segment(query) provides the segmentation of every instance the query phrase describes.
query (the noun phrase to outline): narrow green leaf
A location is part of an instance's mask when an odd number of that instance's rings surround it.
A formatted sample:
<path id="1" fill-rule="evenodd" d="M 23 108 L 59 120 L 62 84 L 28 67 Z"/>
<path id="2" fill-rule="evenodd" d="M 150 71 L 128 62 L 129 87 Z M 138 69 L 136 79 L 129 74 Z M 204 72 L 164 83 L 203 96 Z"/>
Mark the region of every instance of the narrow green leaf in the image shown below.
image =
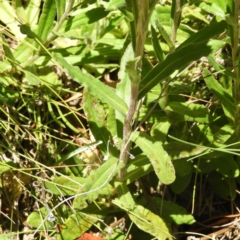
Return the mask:
<path id="1" fill-rule="evenodd" d="M 28 38 L 33 39 L 37 39 L 41 42 L 42 42 L 41 38 L 35 33 L 33 32 L 29 26 L 25 24 L 21 24 L 20 27 L 20 29 L 21 33 L 27 35 Z"/>
<path id="2" fill-rule="evenodd" d="M 185 66 L 191 62 L 197 60 L 203 56 L 208 56 L 212 52 L 217 50 L 226 43 L 221 42 L 211 41 L 209 42 L 201 42 L 192 44 L 179 48 L 177 48 L 175 52 L 171 54 L 169 54 L 163 62 L 159 64 L 150 71 L 143 79 L 140 84 L 139 99 L 143 97 L 156 85 L 163 80 L 168 77 L 176 70 L 178 70 Z"/>
<path id="3" fill-rule="evenodd" d="M 164 146 L 165 151 L 167 151 L 172 160 L 182 159 L 183 158 L 187 158 L 200 155 L 201 154 L 207 151 L 208 150 L 204 147 L 200 146 L 195 146 L 189 145 L 185 143 L 176 142 L 172 142 Z"/>
<path id="4" fill-rule="evenodd" d="M 216 171 L 220 173 L 226 177 L 234 177 L 234 178 L 239 176 L 239 171 L 238 166 L 234 159 L 233 160 L 233 156 L 228 156 L 227 158 L 223 157 L 219 157 L 215 159 L 211 159 L 210 162 L 210 164 L 214 166 L 216 170 Z"/>
<path id="5" fill-rule="evenodd" d="M 57 16 L 57 17 L 58 23 L 61 18 L 65 11 L 66 4 L 66 0 L 55 0 L 56 2 Z"/>
<path id="6" fill-rule="evenodd" d="M 160 43 L 159 45 L 159 40 L 157 36 L 156 29 L 155 31 L 154 27 L 151 27 L 152 40 L 152 44 L 154 49 L 154 51 L 159 62 L 161 62 L 165 59 L 165 55 L 162 49 L 161 48 Z"/>
<path id="7" fill-rule="evenodd" d="M 190 44 L 198 43 L 207 41 L 217 35 L 222 33 L 222 32 L 226 31 L 227 27 L 227 25 L 225 21 L 223 21 L 216 23 L 212 23 L 208 25 L 202 29 L 198 31 L 194 34 L 192 35 L 177 48 L 177 50 L 178 50 L 187 46 Z M 208 54 L 207 55 L 203 55 L 203 56 L 207 56 Z"/>
<path id="8" fill-rule="evenodd" d="M 47 38 L 47 37 L 53 28 L 54 24 L 54 21 L 56 13 L 56 7 L 55 0 L 45 0 L 44 3 L 38 25 L 38 35 L 42 40 L 44 43 Z"/>
<path id="9" fill-rule="evenodd" d="M 58 164 L 63 162 L 66 161 L 66 160 L 71 158 L 89 149 L 92 147 L 95 147 L 103 143 L 101 142 L 103 141 L 99 141 L 97 142 L 83 146 L 67 154 L 62 156 L 60 160 L 57 162 Z"/>
<path id="10" fill-rule="evenodd" d="M 166 31 L 163 26 L 158 19 L 157 21 L 156 19 L 156 25 L 158 29 L 159 32 L 162 36 L 166 42 L 169 48 L 169 52 L 173 52 L 175 49 L 175 47 L 171 39 L 170 38 L 170 37 Z"/>
<path id="11" fill-rule="evenodd" d="M 222 198 L 225 200 L 230 201 L 234 200 L 236 197 L 236 192 L 237 188 L 235 179 L 231 177 L 229 177 L 225 178 L 222 174 L 216 172 L 212 172 L 210 173 L 209 174 L 208 181 L 210 185 L 215 192 L 217 194 Z"/>
<path id="12" fill-rule="evenodd" d="M 175 179 L 175 171 L 171 161 L 171 158 L 166 151 L 165 151 L 160 143 L 146 134 L 144 133 L 136 132 L 133 134 L 132 141 L 136 142 L 137 147 L 138 145 L 147 156 L 151 162 L 153 166 L 155 172 L 158 177 L 161 181 L 161 182 L 165 184 L 169 184 L 173 182 Z"/>
<path id="13" fill-rule="evenodd" d="M 235 120 L 235 108 L 236 110 L 235 102 L 234 98 L 230 95 L 228 91 L 224 88 L 222 86 L 211 74 L 207 69 L 204 69 L 203 72 L 203 76 L 206 84 L 210 91 L 218 97 L 221 102 L 225 114 L 233 123 Z"/>
<path id="14" fill-rule="evenodd" d="M 67 63 L 64 58 L 59 55 L 55 54 L 52 55 L 54 59 L 73 79 L 74 80 L 80 83 L 84 86 L 87 87 L 89 92 L 100 99 L 102 102 L 106 103 L 117 110 L 119 112 L 124 116 L 125 116 L 127 111 L 127 107 L 123 100 L 116 95 L 112 89 L 106 86 L 97 79 L 88 74 L 84 74 L 78 67 L 72 66 Z"/>
<path id="15" fill-rule="evenodd" d="M 15 59 L 6 40 L 5 39 L 4 35 L 1 35 L 2 41 L 3 41 L 2 46 L 6 57 L 9 62 L 13 65 L 14 65 L 16 60 Z"/>

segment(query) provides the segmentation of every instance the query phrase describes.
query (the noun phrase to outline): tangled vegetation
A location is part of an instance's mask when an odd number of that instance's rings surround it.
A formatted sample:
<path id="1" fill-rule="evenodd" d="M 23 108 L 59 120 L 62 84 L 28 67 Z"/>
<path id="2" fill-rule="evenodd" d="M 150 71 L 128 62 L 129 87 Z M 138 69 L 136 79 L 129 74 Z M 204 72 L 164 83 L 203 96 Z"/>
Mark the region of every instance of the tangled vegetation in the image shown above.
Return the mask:
<path id="1" fill-rule="evenodd" d="M 0 139 L 0 168 L 1 180 L 0 189 L 0 239 L 62 239 L 66 240 L 107 239 L 123 240 L 132 239 L 236 239 L 240 232 L 236 224 L 239 216 L 239 194 L 238 187 L 240 183 L 239 166 L 240 128 L 239 21 L 240 1 L 207 0 L 203 1 L 181 0 L 74 0 L 0 0 Z"/>

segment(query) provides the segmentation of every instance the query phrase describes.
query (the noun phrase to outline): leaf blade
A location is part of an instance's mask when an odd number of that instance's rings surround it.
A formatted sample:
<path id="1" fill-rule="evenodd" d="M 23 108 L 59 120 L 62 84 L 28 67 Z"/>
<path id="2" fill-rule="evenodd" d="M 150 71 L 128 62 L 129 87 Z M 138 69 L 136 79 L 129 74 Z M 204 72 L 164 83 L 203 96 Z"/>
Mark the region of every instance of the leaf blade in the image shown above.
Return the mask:
<path id="1" fill-rule="evenodd" d="M 113 90 L 106 86 L 98 80 L 90 75 L 86 74 L 85 74 L 78 68 L 74 66 L 69 65 L 65 60 L 64 58 L 57 54 L 53 54 L 53 57 L 57 64 L 61 66 L 64 70 L 68 72 L 71 77 L 76 81 L 81 83 L 83 86 L 87 87 L 89 92 L 100 99 L 103 102 L 108 104 L 119 112 L 124 116 L 125 116 L 127 111 L 127 107 L 126 105 L 121 98 L 116 95 Z"/>
<path id="2" fill-rule="evenodd" d="M 171 161 L 171 159 L 167 152 L 164 150 L 161 144 L 146 134 L 144 133 L 136 132 L 133 134 L 132 141 L 133 141 L 138 145 L 147 156 L 151 162 L 155 172 L 158 177 L 161 181 L 161 182 L 165 184 L 169 184 L 173 182 L 175 179 L 175 171 Z M 161 160 L 160 158 L 161 155 Z"/>

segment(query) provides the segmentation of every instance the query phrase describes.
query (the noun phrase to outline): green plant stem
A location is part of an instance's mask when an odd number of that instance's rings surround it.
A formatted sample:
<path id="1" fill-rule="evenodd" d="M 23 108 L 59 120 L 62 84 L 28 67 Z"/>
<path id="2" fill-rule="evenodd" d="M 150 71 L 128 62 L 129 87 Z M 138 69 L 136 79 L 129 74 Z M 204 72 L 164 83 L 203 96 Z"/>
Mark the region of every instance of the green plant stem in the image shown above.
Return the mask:
<path id="1" fill-rule="evenodd" d="M 171 39 L 174 44 L 176 40 L 176 35 L 179 24 L 180 19 L 181 15 L 181 0 L 175 0 L 174 16 L 172 27 L 172 30 Z"/>
<path id="2" fill-rule="evenodd" d="M 151 15 L 154 8 L 157 2 L 156 0 L 153 1 L 149 11 L 149 0 L 138 0 L 137 3 L 133 0 L 132 1 L 134 19 L 136 32 L 135 37 L 137 38 L 132 41 L 136 43 L 134 51 L 135 53 L 135 60 L 133 61 L 131 66 L 125 67 L 131 81 L 131 97 L 128 111 L 124 122 L 123 133 L 123 137 L 122 146 L 120 154 L 119 161 L 124 163 L 125 167 L 120 170 L 118 177 L 118 181 L 123 181 L 126 170 L 126 167 L 128 159 L 129 151 L 131 147 L 130 137 L 132 130 L 132 122 L 137 105 L 138 101 L 139 84 L 141 79 L 141 75 L 139 69 L 143 68 L 142 67 L 142 57 L 144 49 L 144 45 L 146 37 L 148 30 L 148 26 Z"/>
<path id="3" fill-rule="evenodd" d="M 234 82 L 235 98 L 237 103 L 239 103 L 240 101 L 240 92 L 239 73 L 239 66 L 238 51 L 239 33 L 238 19 L 239 15 L 239 10 L 240 4 L 239 0 L 235 0 L 235 9 L 234 14 L 235 24 L 233 27 L 233 38 L 232 43 L 233 41 L 232 50 L 232 60 L 234 68 L 234 76 L 235 74 Z M 235 119 L 236 129 L 236 134 L 239 134 L 239 114 L 240 110 L 238 104 L 236 107 Z"/>

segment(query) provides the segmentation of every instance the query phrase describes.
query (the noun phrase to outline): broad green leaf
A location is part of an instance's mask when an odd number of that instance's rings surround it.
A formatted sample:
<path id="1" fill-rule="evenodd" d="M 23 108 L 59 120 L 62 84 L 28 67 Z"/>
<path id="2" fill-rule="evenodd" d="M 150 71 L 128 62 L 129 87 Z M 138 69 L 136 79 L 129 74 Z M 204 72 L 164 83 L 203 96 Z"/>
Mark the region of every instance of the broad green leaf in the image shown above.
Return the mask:
<path id="1" fill-rule="evenodd" d="M 155 206 L 160 206 L 161 211 L 160 214 L 164 221 L 171 224 L 173 223 L 178 225 L 183 224 L 191 224 L 195 223 L 195 219 L 194 218 L 191 214 L 186 211 L 186 209 L 173 202 L 169 201 L 166 201 L 158 197 L 159 198 L 153 197 L 149 197 L 148 199 L 146 198 L 142 198 L 136 203 L 138 203 L 144 206 L 148 206 L 149 210 L 153 211 L 153 212 L 157 211 Z M 150 199 L 150 201 L 154 204 L 148 204 Z"/>
<path id="2" fill-rule="evenodd" d="M 17 47 L 14 51 L 13 54 L 18 63 L 22 63 L 27 62 L 27 61 L 32 55 L 35 50 L 39 50 L 33 45 L 35 44 L 35 40 L 33 39 L 26 39 L 26 41 L 22 41 Z"/>
<path id="3" fill-rule="evenodd" d="M 5 105 L 7 103 L 8 105 L 13 107 L 17 101 L 18 101 L 20 96 L 19 92 L 14 89 L 10 87 L 5 87 L 9 84 L 12 84 L 12 79 L 7 79 L 3 77 L 0 77 L 0 83 L 1 81 L 0 88 L 0 103 Z M 8 84 L 4 85 L 4 83 L 6 83 Z"/>
<path id="4" fill-rule="evenodd" d="M 167 184 L 168 184 L 172 183 L 175 179 L 175 171 L 171 161 L 171 157 L 168 154 L 163 148 L 160 142 L 157 141 L 146 134 L 145 133 L 135 132 L 132 137 L 131 140 L 135 142 L 137 146 L 139 146 L 141 149 L 147 156 L 151 162 L 155 172 L 158 177 L 162 183 Z"/>
<path id="5" fill-rule="evenodd" d="M 4 174 L 3 173 L 8 171 L 12 169 L 17 167 L 15 163 L 12 161 L 3 161 L 5 162 L 0 162 L 0 174 Z"/>
<path id="6" fill-rule="evenodd" d="M 239 169 L 237 164 L 231 155 L 229 157 L 229 155 L 226 157 L 220 157 L 212 159 L 208 162 L 212 165 L 213 165 L 216 170 L 216 171 L 220 173 L 226 177 L 234 177 L 234 178 L 239 176 Z"/>
<path id="7" fill-rule="evenodd" d="M 61 177 L 56 177 L 50 182 L 45 182 L 45 187 L 49 190 L 55 195 L 66 196 L 70 196 L 76 194 L 80 188 L 85 182 L 85 178 L 81 177 L 76 177 L 72 176 L 66 177 L 68 176 L 59 176 Z"/>
<path id="8" fill-rule="evenodd" d="M 117 187 L 117 191 L 119 196 L 119 200 L 115 201 L 113 201 L 114 204 L 126 211 L 127 211 L 130 218 L 137 226 L 139 228 L 144 231 L 149 233 L 155 237 L 160 240 L 167 239 L 172 239 L 169 228 L 168 227 L 165 223 L 159 216 L 154 214 L 154 213 L 140 205 L 136 205 L 134 200 L 127 186 L 123 183 L 116 183 Z"/>
<path id="9" fill-rule="evenodd" d="M 217 2 L 217 5 L 214 1 L 211 5 L 204 2 L 202 2 L 199 7 L 203 9 L 205 11 L 216 16 L 220 17 L 221 19 L 225 19 L 225 12 Z M 223 3 L 226 1 L 221 1 L 219 2 Z M 223 5 L 222 3 L 222 7 L 224 7 Z"/>
<path id="10" fill-rule="evenodd" d="M 132 221 L 137 225 L 137 227 L 144 231 L 149 233 L 155 237 L 160 240 L 166 239 L 170 240 L 173 239 L 167 226 L 163 220 L 163 219 L 146 208 L 140 205 L 136 205 L 133 209 L 129 211 L 129 216 Z"/>
<path id="11" fill-rule="evenodd" d="M 107 20 L 108 22 L 109 20 L 108 26 L 104 27 L 104 30 L 103 28 L 99 37 L 102 38 L 103 38 L 104 35 L 108 33 L 117 28 L 118 28 L 119 25 L 122 24 L 123 20 L 124 20 L 123 16 L 117 16 L 114 18 L 109 18 L 111 19 L 106 18 Z"/>
<path id="12" fill-rule="evenodd" d="M 92 133 L 95 138 L 95 139 L 100 140 L 104 143 L 103 144 L 99 146 L 99 147 L 104 154 L 106 154 L 108 142 L 110 138 L 110 134 L 107 129 L 106 126 L 105 120 L 106 116 L 106 114 L 103 107 L 99 102 L 99 101 L 96 97 L 89 93 L 87 89 L 85 89 L 84 88 L 82 105 L 90 128 Z"/>
<path id="13" fill-rule="evenodd" d="M 132 160 L 128 163 L 130 164 L 127 169 L 127 173 L 125 174 L 125 178 L 126 184 L 129 184 L 134 181 L 146 175 L 154 170 L 152 165 L 147 157 L 148 156 L 142 155 L 144 154 L 139 154 Z"/>
<path id="14" fill-rule="evenodd" d="M 106 8 L 104 8 L 98 7 L 100 8 L 96 8 L 88 10 L 86 7 L 85 11 L 73 17 L 68 18 L 68 20 L 63 23 L 59 31 L 59 33 L 65 33 L 71 30 L 77 29 L 84 25 L 93 23 L 98 21 L 103 18 L 107 16 L 109 12 L 104 9 Z"/>
<path id="15" fill-rule="evenodd" d="M 196 222 L 194 218 L 191 214 L 186 211 L 186 209 L 173 202 L 169 201 L 163 201 L 163 205 L 162 206 L 164 210 L 162 214 L 162 217 L 168 221 L 170 221 L 178 225 L 183 224 L 188 224 L 190 225 Z M 161 198 L 160 201 L 161 202 L 162 202 Z M 157 198 L 156 200 L 158 200 Z"/>
<path id="16" fill-rule="evenodd" d="M 170 121 L 167 117 L 164 117 L 159 120 L 159 121 L 154 124 L 151 130 L 151 135 L 154 139 L 158 140 L 162 145 L 166 140 L 168 131 L 171 126 L 171 122 Z"/>
<path id="17" fill-rule="evenodd" d="M 206 42 L 193 43 L 177 49 L 174 53 L 168 55 L 164 61 L 160 63 L 151 70 L 142 80 L 140 84 L 139 99 L 145 96 L 152 88 L 163 80 L 168 77 L 176 70 L 178 70 L 184 67 L 191 62 L 197 60 L 203 56 L 207 56 L 211 53 L 214 52 L 226 44 L 220 41 L 213 40 L 209 42 L 205 41 Z"/>
<path id="18" fill-rule="evenodd" d="M 75 239 L 85 233 L 93 224 L 97 222 L 100 216 L 98 216 L 94 214 L 88 215 L 77 212 L 74 212 L 64 223 L 64 225 L 61 230 L 61 234 L 58 234 L 57 240 L 61 240 L 63 239 L 62 237 L 64 236 L 64 239 L 70 239 Z"/>
<path id="19" fill-rule="evenodd" d="M 37 76 L 31 72 L 27 70 L 23 70 L 23 71 L 25 75 L 25 77 L 29 85 L 39 86 L 41 82 L 41 81 L 38 76 Z"/>
<path id="20" fill-rule="evenodd" d="M 90 75 L 86 74 L 85 74 L 77 67 L 69 65 L 64 59 L 64 58 L 59 55 L 55 54 L 52 55 L 54 59 L 73 79 L 74 80 L 80 83 L 84 86 L 87 87 L 89 92 L 100 99 L 102 102 L 106 103 L 117 110 L 118 111 L 124 116 L 125 116 L 127 111 L 127 107 L 123 100 L 116 95 L 113 90 L 106 86 L 97 79 L 96 79 Z"/>
<path id="21" fill-rule="evenodd" d="M 204 69 L 203 72 L 203 76 L 206 84 L 209 89 L 212 93 L 216 95 L 216 96 L 221 102 L 225 114 L 233 123 L 235 120 L 235 102 L 234 98 L 230 95 L 228 91 L 222 87 L 222 86 L 211 74 L 207 69 Z"/>
<path id="22" fill-rule="evenodd" d="M 45 42 L 49 34 L 53 28 L 54 24 L 54 20 L 56 15 L 56 7 L 55 0 L 45 0 L 44 3 L 38 25 L 38 36 L 41 38 L 42 42 Z"/>
<path id="23" fill-rule="evenodd" d="M 46 221 L 45 222 L 43 227 L 43 219 L 48 215 L 48 211 L 45 207 L 41 207 L 43 208 L 38 209 L 38 212 L 33 212 L 29 215 L 27 219 L 27 223 L 32 227 L 34 228 L 38 228 L 41 224 L 41 226 L 40 230 L 47 229 L 45 228 L 49 229 L 53 228 L 55 224 L 54 222 Z"/>
<path id="24" fill-rule="evenodd" d="M 107 5 L 106 11 L 107 10 L 114 10 L 119 8 L 120 7 L 121 7 L 126 4 L 125 0 L 110 0 L 108 4 Z"/>
<path id="25" fill-rule="evenodd" d="M 172 191 L 176 194 L 179 194 L 183 192 L 189 185 L 191 181 L 192 177 L 192 172 L 188 173 L 187 175 L 181 176 L 177 174 L 176 173 L 176 178 L 174 182 L 169 186 Z"/>
<path id="26" fill-rule="evenodd" d="M 192 163 L 188 161 L 185 159 L 180 159 L 182 160 L 174 161 L 173 162 L 173 166 L 174 164 L 175 171 L 178 175 L 183 176 L 188 175 L 192 170 Z M 176 183 L 176 180 L 175 181 Z"/>
<path id="27" fill-rule="evenodd" d="M 178 102 L 173 102 L 173 101 L 167 104 L 166 110 L 169 110 L 177 113 L 180 114 L 189 116 L 193 118 L 205 118 L 208 113 L 208 109 L 203 105 L 202 104 L 190 103 L 184 102 L 186 103 Z"/>
<path id="28" fill-rule="evenodd" d="M 10 30 L 10 32 L 14 33 L 15 36 L 20 39 L 24 38 L 24 34 L 23 36 L 20 31 L 18 24 L 19 26 L 19 21 L 17 21 L 18 17 L 16 14 L 15 10 L 12 6 L 9 1 L 2 0 L 0 3 L 1 3 L 0 12 L 0 21 L 6 25 Z"/>
<path id="29" fill-rule="evenodd" d="M 212 139 L 212 144 L 217 147 L 223 147 L 223 146 L 230 138 L 234 133 L 234 131 L 235 133 L 234 126 L 230 124 L 226 124 L 228 125 L 225 125 L 218 130 L 218 131 L 213 134 Z"/>
<path id="30" fill-rule="evenodd" d="M 210 172 L 208 176 L 208 181 L 210 185 L 217 195 L 218 195 L 225 200 L 231 201 L 235 199 L 236 197 L 236 192 L 237 188 L 236 183 L 234 178 L 230 177 L 225 178 L 222 174 L 215 172 Z"/>
<path id="31" fill-rule="evenodd" d="M 105 187 L 109 182 L 123 166 L 125 164 L 121 163 L 118 163 L 118 159 L 116 158 L 110 157 L 109 159 L 88 177 L 86 178 L 84 186 L 80 189 L 79 193 L 86 193 L 79 197 L 75 197 L 73 205 L 76 208 L 83 208 L 87 206 L 85 200 L 94 201 L 102 192 L 103 187 Z"/>

